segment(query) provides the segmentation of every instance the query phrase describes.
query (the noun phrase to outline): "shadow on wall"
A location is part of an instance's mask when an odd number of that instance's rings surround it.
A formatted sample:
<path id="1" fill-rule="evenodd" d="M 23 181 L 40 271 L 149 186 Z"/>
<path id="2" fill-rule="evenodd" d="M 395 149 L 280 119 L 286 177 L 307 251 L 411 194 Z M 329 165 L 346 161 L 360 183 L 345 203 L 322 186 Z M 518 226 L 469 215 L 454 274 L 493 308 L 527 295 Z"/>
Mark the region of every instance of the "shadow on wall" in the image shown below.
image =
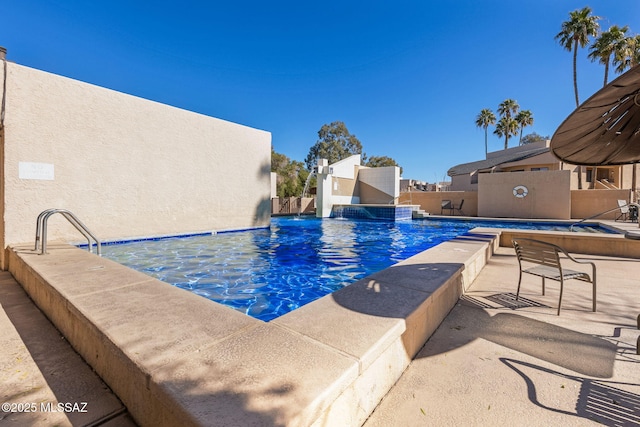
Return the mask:
<path id="1" fill-rule="evenodd" d="M 270 192 L 271 168 L 270 162 L 263 162 L 258 171 L 256 178 L 256 181 L 260 186 L 264 180 L 268 183 L 269 192 L 265 195 L 267 196 L 260 199 L 255 208 L 254 221 L 254 226 L 262 226 L 269 225 L 271 214 L 271 196 Z"/>

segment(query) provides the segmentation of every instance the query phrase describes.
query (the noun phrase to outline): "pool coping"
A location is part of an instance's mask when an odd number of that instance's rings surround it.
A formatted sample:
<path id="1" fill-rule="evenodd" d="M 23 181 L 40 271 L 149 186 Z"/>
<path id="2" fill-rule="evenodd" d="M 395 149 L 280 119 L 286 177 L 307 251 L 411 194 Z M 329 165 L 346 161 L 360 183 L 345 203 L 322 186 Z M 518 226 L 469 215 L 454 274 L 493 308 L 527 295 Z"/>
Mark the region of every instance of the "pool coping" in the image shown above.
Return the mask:
<path id="1" fill-rule="evenodd" d="M 275 424 L 288 426 L 361 425 L 486 264 L 498 245 L 508 246 L 513 235 L 539 235 L 578 247 L 577 253 L 590 248 L 611 251 L 617 246 L 640 254 L 640 242 L 606 234 L 595 239 L 592 233 L 537 232 L 530 230 L 478 228 L 465 235 L 441 244 L 267 323 L 250 317 L 80 249 L 64 244 L 50 244 L 48 256 L 36 255 L 31 245 L 15 245 L 8 249 L 9 270 L 45 314 L 126 405 L 134 419 L 142 425 L 207 425 L 214 421 L 223 425 Z"/>

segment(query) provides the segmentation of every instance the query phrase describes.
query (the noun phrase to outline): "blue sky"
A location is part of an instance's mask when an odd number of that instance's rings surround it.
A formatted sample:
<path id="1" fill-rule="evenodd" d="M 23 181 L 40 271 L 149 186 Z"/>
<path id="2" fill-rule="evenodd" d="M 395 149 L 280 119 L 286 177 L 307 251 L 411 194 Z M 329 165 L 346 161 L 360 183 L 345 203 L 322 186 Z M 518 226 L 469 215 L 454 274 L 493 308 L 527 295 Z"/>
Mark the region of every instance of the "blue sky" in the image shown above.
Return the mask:
<path id="1" fill-rule="evenodd" d="M 12 0 L 4 2 L 1 13 L 0 45 L 7 48 L 9 61 L 271 132 L 274 150 L 303 162 L 322 125 L 340 120 L 360 139 L 367 155 L 392 157 L 404 168 L 404 177 L 434 182 L 443 178 L 451 166 L 484 158 L 484 132 L 473 124 L 481 108 L 495 109 L 505 98 L 515 98 L 523 109 L 532 110 L 535 124 L 524 132 L 550 136 L 574 108 L 571 55 L 553 39 L 570 12 L 588 5 L 601 18 L 601 28 L 628 25 L 633 33 L 640 33 L 640 0 L 563 0 L 317 1 L 159 1 Z M 581 103 L 602 86 L 604 66 L 588 61 L 586 48 L 579 52 L 578 78 Z M 489 152 L 502 149 L 504 141 L 489 133 Z"/>

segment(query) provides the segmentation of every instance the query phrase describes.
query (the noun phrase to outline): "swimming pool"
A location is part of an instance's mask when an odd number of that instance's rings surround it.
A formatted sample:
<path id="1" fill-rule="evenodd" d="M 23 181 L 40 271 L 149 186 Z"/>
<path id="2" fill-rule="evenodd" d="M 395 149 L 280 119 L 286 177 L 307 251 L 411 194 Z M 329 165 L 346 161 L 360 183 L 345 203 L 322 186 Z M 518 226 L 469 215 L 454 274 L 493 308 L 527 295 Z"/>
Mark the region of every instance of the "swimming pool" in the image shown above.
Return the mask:
<path id="1" fill-rule="evenodd" d="M 272 219 L 271 227 L 246 231 L 137 241 L 106 245 L 101 249 L 104 256 L 129 267 L 238 310 L 258 319 L 269 321 L 380 270 L 477 227 L 540 229 L 567 231 L 569 227 L 551 223 L 538 223 L 443 220 L 422 220 L 387 222 L 359 220 L 278 217 Z"/>

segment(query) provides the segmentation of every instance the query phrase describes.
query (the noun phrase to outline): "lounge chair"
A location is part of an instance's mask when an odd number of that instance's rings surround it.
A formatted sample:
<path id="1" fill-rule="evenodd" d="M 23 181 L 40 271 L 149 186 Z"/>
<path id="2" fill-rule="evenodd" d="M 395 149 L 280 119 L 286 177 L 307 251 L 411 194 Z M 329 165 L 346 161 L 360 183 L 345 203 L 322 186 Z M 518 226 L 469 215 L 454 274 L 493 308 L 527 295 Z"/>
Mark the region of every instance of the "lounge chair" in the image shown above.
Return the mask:
<path id="1" fill-rule="evenodd" d="M 560 289 L 557 315 L 560 315 L 561 304 L 563 292 L 564 280 L 574 279 L 591 283 L 592 285 L 592 298 L 593 312 L 596 312 L 596 265 L 592 262 L 577 260 L 567 253 L 564 249 L 559 246 L 537 240 L 521 238 L 511 240 L 516 251 L 520 271 L 516 297 L 516 301 L 518 300 L 523 273 L 534 275 L 542 278 L 542 295 L 545 295 L 545 280 L 546 278 L 560 282 Z M 560 258 L 561 253 L 574 263 L 591 265 L 592 273 L 591 275 L 585 272 L 567 269 L 562 266 Z"/>

